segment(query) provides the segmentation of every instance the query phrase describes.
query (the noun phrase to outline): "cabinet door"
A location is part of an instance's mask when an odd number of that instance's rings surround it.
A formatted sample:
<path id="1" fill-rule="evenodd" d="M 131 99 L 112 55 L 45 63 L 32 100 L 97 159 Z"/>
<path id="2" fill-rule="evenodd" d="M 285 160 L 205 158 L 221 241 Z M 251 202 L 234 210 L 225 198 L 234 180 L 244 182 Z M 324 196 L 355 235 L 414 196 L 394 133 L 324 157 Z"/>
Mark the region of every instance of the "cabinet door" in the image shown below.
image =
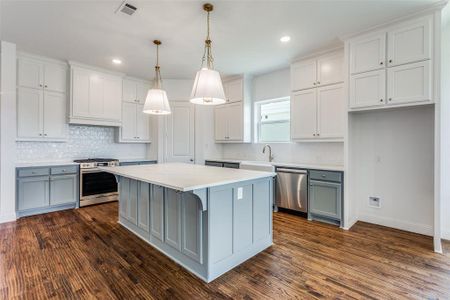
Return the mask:
<path id="1" fill-rule="evenodd" d="M 384 70 L 374 71 L 350 76 L 350 108 L 359 108 L 370 107 L 383 106 L 386 102 L 386 82 L 386 71 Z"/>
<path id="2" fill-rule="evenodd" d="M 104 118 L 104 98 L 105 84 L 105 80 L 102 74 L 96 73 L 92 73 L 89 75 L 88 98 L 88 112 L 87 117 L 100 118 Z"/>
<path id="3" fill-rule="evenodd" d="M 136 139 L 136 126 L 137 122 L 136 117 L 136 108 L 137 104 L 124 102 L 122 105 L 123 110 L 122 113 L 121 137 L 122 140 L 131 141 L 135 141 Z"/>
<path id="4" fill-rule="evenodd" d="M 43 136 L 43 124 L 42 120 L 43 102 L 43 91 L 39 89 L 34 89 L 22 87 L 18 88 L 17 107 L 17 134 L 18 138 L 39 138 Z"/>
<path id="5" fill-rule="evenodd" d="M 77 181 L 78 175 L 63 175 L 61 176 L 55 176 L 51 177 L 50 182 L 50 205 L 54 205 L 70 203 L 76 203 L 77 199 Z"/>
<path id="6" fill-rule="evenodd" d="M 427 59 L 431 59 L 432 45 L 432 18 L 428 17 L 417 21 L 417 20 L 412 23 L 407 23 L 396 28 L 388 33 L 388 66 L 393 66 Z"/>
<path id="7" fill-rule="evenodd" d="M 44 66 L 44 86 L 45 90 L 53 91 L 55 92 L 66 93 L 67 79 L 67 69 L 64 65 L 47 63 Z"/>
<path id="8" fill-rule="evenodd" d="M 138 223 L 138 219 L 137 221 L 138 215 L 138 181 L 136 180 L 130 180 L 129 184 L 128 203 L 128 210 L 127 219 L 136 226 Z"/>
<path id="9" fill-rule="evenodd" d="M 22 87 L 37 88 L 37 89 L 42 88 L 44 83 L 43 76 L 43 65 L 41 62 L 30 59 L 23 58 L 19 58 L 18 63 L 18 86 Z"/>
<path id="10" fill-rule="evenodd" d="M 137 86 L 137 102 L 143 105 L 145 102 L 148 91 L 151 87 L 149 84 L 143 83 L 139 83 Z"/>
<path id="11" fill-rule="evenodd" d="M 215 108 L 215 140 L 218 141 L 224 141 L 226 140 L 228 136 L 227 127 L 227 107 L 226 105 L 222 105 Z"/>
<path id="12" fill-rule="evenodd" d="M 138 196 L 138 226 L 143 229 L 147 232 L 149 232 L 149 221 L 150 213 L 149 209 L 150 205 L 150 185 L 147 183 L 142 182 L 138 182 L 138 187 L 139 191 Z"/>
<path id="13" fill-rule="evenodd" d="M 152 185 L 151 195 L 150 202 L 150 224 L 151 228 L 150 229 L 152 237 L 164 242 L 164 188 L 160 186 Z"/>
<path id="14" fill-rule="evenodd" d="M 342 84 L 341 84 L 318 88 L 317 91 L 318 123 L 318 131 L 317 135 L 321 138 L 344 138 L 344 128 L 345 124 L 344 117 L 346 112 L 345 109 L 344 93 Z"/>
<path id="15" fill-rule="evenodd" d="M 426 61 L 393 67 L 388 69 L 388 104 L 394 104 L 416 102 L 431 101 L 432 99 L 431 93 L 432 89 L 430 66 L 430 60 Z"/>
<path id="16" fill-rule="evenodd" d="M 20 178 L 18 181 L 18 210 L 23 210 L 37 208 L 45 207 L 49 205 L 49 176 L 41 176 L 43 177 L 38 177 Z"/>
<path id="17" fill-rule="evenodd" d="M 122 80 L 120 77 L 110 76 L 104 76 L 104 88 L 102 100 L 103 112 L 103 118 L 110 120 L 115 120 L 120 121 L 122 116 L 122 103 L 121 99 L 122 91 Z"/>
<path id="18" fill-rule="evenodd" d="M 310 195 L 310 205 L 309 209 L 310 213 L 320 216 L 322 216 L 339 220 L 341 219 L 341 211 L 342 191 L 341 184 L 337 183 L 326 182 L 311 180 L 310 183 L 310 187 L 309 191 Z"/>
<path id="19" fill-rule="evenodd" d="M 43 118 L 43 127 L 44 137 L 51 139 L 63 139 L 67 137 L 66 112 L 66 94 L 59 93 L 55 92 L 44 92 Z"/>
<path id="20" fill-rule="evenodd" d="M 375 70 L 379 69 L 384 68 L 385 64 L 386 56 L 385 50 L 386 44 L 386 33 L 381 33 L 376 35 L 372 35 L 350 42 L 350 72 L 353 74 Z"/>
<path id="21" fill-rule="evenodd" d="M 294 91 L 306 89 L 316 86 L 317 82 L 317 67 L 316 60 L 315 59 L 311 60 L 301 61 L 291 65 L 291 90 Z"/>
<path id="22" fill-rule="evenodd" d="M 119 213 L 120 217 L 127 219 L 128 217 L 128 201 L 129 197 L 128 197 L 130 189 L 130 179 L 129 179 L 125 177 L 121 177 L 120 179 L 119 186 Z"/>
<path id="23" fill-rule="evenodd" d="M 295 140 L 298 139 L 311 139 L 316 137 L 317 129 L 317 103 L 316 98 L 317 94 L 316 89 L 310 89 L 300 92 L 294 93 L 291 98 L 291 139 Z"/>
<path id="24" fill-rule="evenodd" d="M 233 104 L 229 104 L 227 108 L 227 118 L 228 136 L 227 140 L 234 141 L 242 141 L 243 139 L 244 124 L 243 123 L 243 107 L 242 103 L 235 103 Z"/>
<path id="25" fill-rule="evenodd" d="M 318 58 L 317 63 L 317 73 L 318 71 L 317 80 L 319 81 L 316 83 L 320 86 L 342 82 L 344 81 L 343 69 L 344 65 L 344 54 L 341 52 L 338 52 L 330 54 Z"/>
<path id="26" fill-rule="evenodd" d="M 136 107 L 136 136 L 139 141 L 147 142 L 150 141 L 150 116 L 147 114 L 143 113 L 143 107 L 144 105 L 137 104 Z"/>
<path id="27" fill-rule="evenodd" d="M 132 80 L 124 79 L 123 82 L 122 100 L 126 102 L 130 102 L 135 103 L 137 99 L 137 82 Z"/>
<path id="28" fill-rule="evenodd" d="M 90 107 L 89 103 L 90 93 L 90 73 L 86 70 L 81 69 L 77 68 L 73 68 L 71 72 L 72 72 L 72 88 L 71 92 L 72 102 L 72 116 L 84 117 L 90 115 Z"/>
<path id="29" fill-rule="evenodd" d="M 202 264 L 203 260 L 202 237 L 202 228 L 203 222 L 202 211 L 199 204 L 198 198 L 192 193 L 183 193 L 181 205 L 182 205 L 182 226 L 183 230 L 182 239 L 182 253 L 188 256 L 201 264 Z"/>
<path id="30" fill-rule="evenodd" d="M 165 189 L 165 216 L 164 220 L 165 238 L 165 243 L 173 247 L 179 251 L 181 251 L 181 194 L 172 189 Z"/>
<path id="31" fill-rule="evenodd" d="M 228 102 L 236 102 L 243 101 L 243 80 L 241 79 L 238 79 L 230 81 L 224 83 L 224 90 L 227 103 Z"/>

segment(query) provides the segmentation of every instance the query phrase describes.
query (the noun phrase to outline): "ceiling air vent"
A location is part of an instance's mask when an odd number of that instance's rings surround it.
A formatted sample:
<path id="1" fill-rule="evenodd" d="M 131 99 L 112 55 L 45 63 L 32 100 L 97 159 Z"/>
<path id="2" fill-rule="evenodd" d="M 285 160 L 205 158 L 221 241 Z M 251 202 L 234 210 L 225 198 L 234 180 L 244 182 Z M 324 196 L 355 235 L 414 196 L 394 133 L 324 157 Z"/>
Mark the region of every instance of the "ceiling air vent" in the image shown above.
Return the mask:
<path id="1" fill-rule="evenodd" d="M 132 15 L 136 12 L 137 8 L 134 6 L 130 4 L 125 1 L 124 1 L 117 10 L 116 13 L 119 12 L 120 12 L 124 13 L 128 15 Z"/>

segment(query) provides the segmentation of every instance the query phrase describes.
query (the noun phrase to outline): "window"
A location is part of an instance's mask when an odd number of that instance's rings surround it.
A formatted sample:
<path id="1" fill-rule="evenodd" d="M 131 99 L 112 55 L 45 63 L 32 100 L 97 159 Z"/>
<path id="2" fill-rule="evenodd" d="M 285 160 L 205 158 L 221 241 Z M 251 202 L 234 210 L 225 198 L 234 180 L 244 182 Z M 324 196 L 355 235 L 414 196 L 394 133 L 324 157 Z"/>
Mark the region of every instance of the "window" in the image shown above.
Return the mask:
<path id="1" fill-rule="evenodd" d="M 290 142 L 290 98 L 282 98 L 255 102 L 255 125 L 256 141 L 261 143 L 274 142 Z"/>

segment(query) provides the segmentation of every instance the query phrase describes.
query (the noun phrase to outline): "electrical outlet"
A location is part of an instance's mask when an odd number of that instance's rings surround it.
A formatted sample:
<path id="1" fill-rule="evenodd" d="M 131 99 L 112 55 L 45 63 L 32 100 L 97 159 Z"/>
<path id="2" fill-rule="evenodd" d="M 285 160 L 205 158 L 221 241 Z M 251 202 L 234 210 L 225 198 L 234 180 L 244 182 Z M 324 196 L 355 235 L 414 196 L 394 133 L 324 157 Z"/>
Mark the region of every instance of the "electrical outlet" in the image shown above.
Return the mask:
<path id="1" fill-rule="evenodd" d="M 243 198 L 243 187 L 238 187 L 237 194 L 237 199 L 240 200 Z"/>
<path id="2" fill-rule="evenodd" d="M 381 201 L 379 197 L 369 197 L 369 206 L 372 207 L 376 208 L 380 208 L 381 204 Z"/>

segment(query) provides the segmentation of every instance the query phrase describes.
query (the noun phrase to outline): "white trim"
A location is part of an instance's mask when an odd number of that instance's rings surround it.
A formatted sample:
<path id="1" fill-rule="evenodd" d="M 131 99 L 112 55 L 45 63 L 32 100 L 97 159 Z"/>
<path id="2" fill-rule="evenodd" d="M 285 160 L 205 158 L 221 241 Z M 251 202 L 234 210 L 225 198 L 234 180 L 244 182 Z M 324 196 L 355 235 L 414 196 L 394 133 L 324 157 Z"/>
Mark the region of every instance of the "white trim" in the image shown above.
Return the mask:
<path id="1" fill-rule="evenodd" d="M 17 58 L 20 59 L 28 59 L 39 60 L 39 61 L 51 63 L 58 64 L 68 69 L 68 67 L 69 67 L 67 62 L 63 60 L 56 59 L 43 56 L 29 53 L 28 52 L 18 51 L 17 54 Z"/>
<path id="2" fill-rule="evenodd" d="M 126 74 L 121 72 L 113 71 L 112 71 L 108 69 L 98 67 L 77 62 L 75 61 L 68 61 L 68 63 L 71 69 L 74 67 L 84 68 L 87 69 L 98 72 L 118 76 L 122 78 L 126 76 Z"/>
<path id="3" fill-rule="evenodd" d="M 433 236 L 433 226 L 426 224 L 421 224 L 398 220 L 398 219 L 386 217 L 382 217 L 368 214 L 359 214 L 359 221 L 361 221 L 389 227 L 402 230 L 429 236 Z"/>
<path id="4" fill-rule="evenodd" d="M 277 98 L 260 100 L 255 100 L 253 103 L 253 126 L 254 137 L 253 135 L 254 143 L 256 144 L 260 143 L 264 144 L 269 143 L 291 143 L 291 139 L 290 138 L 286 141 L 261 141 L 259 137 L 261 130 L 261 122 L 260 118 L 261 114 L 261 105 L 271 103 L 281 102 L 288 101 L 290 102 L 291 97 L 289 96 L 284 96 L 286 97 L 281 97 Z M 273 123 L 287 123 L 287 121 L 288 121 L 290 125 L 290 117 L 289 120 L 280 121 L 273 121 Z M 290 107 L 289 110 L 290 112 Z"/>
<path id="5" fill-rule="evenodd" d="M 11 222 L 16 221 L 17 217 L 16 219 L 16 215 L 14 212 L 13 214 L 3 215 L 0 216 L 0 224 L 3 223 Z"/>

